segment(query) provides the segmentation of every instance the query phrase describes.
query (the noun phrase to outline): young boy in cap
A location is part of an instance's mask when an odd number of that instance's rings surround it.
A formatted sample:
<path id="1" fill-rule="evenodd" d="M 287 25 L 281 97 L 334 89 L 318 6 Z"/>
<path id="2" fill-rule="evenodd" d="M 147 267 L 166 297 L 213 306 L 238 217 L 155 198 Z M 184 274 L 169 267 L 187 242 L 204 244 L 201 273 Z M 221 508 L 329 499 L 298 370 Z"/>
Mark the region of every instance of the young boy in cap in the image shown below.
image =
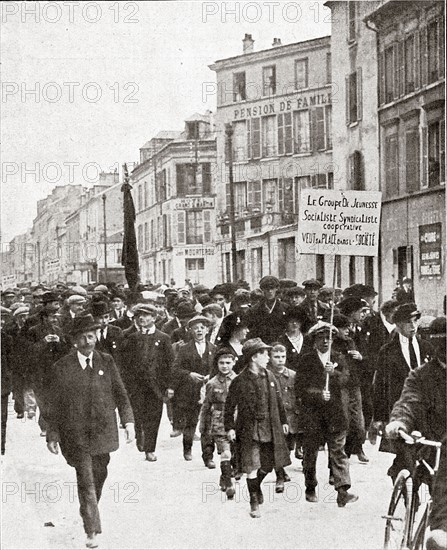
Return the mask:
<path id="1" fill-rule="evenodd" d="M 174 424 L 174 430 L 183 432 L 183 451 L 184 459 L 188 461 L 192 460 L 192 446 L 201 406 L 201 390 L 208 381 L 211 370 L 215 346 L 207 342 L 206 338 L 209 328 L 209 321 L 205 316 L 197 315 L 188 321 L 188 329 L 192 339 L 187 343 L 180 347 L 173 366 L 174 393 L 173 402 Z M 213 459 L 214 444 L 208 436 L 202 435 L 201 440 L 203 461 L 208 468 L 216 468 Z"/>
<path id="2" fill-rule="evenodd" d="M 233 351 L 228 348 L 222 347 L 216 351 L 214 358 L 214 367 L 213 371 L 218 370 L 217 374 L 210 379 L 206 386 L 206 395 L 201 409 L 199 430 L 202 435 L 212 438 L 220 455 L 220 461 L 221 473 L 220 482 L 221 490 L 224 491 L 229 499 L 233 499 L 235 491 L 232 479 L 232 473 L 231 462 L 232 457 L 231 448 L 231 443 L 226 434 L 224 424 L 224 409 L 231 381 L 237 376 L 233 371 L 236 360 Z"/>
<path id="3" fill-rule="evenodd" d="M 288 431 L 286 438 L 287 445 L 290 451 L 293 451 L 295 447 L 295 440 L 298 430 L 298 407 L 295 394 L 295 379 L 296 373 L 292 370 L 286 367 L 287 353 L 285 346 L 279 343 L 274 343 L 270 351 L 270 355 L 269 370 L 273 373 L 279 384 L 281 392 L 282 400 L 287 419 Z M 279 468 L 275 470 L 277 475 L 275 491 L 281 494 L 284 490 L 284 482 L 291 480 L 283 468 Z M 300 441 L 299 446 L 302 446 Z"/>
<path id="4" fill-rule="evenodd" d="M 237 439 L 242 471 L 247 474 L 247 484 L 250 496 L 250 515 L 254 518 L 260 517 L 259 505 L 263 503 L 263 495 L 261 489 L 262 480 L 273 469 L 279 469 L 291 463 L 285 437 L 288 432 L 287 418 L 282 401 L 280 387 L 274 375 L 267 369 L 270 347 L 259 338 L 254 338 L 246 341 L 243 347 L 244 362 L 248 365 L 231 383 L 225 407 L 224 422 L 228 438 L 232 441 Z M 236 407 L 238 413 L 235 419 Z"/>
<path id="5" fill-rule="evenodd" d="M 324 286 L 320 281 L 314 279 L 304 280 L 303 285 L 306 297 L 300 305 L 306 312 L 310 320 L 311 324 L 315 324 L 320 320 L 328 318 L 330 313 L 330 307 L 325 303 L 318 299 L 320 289 Z"/>
<path id="6" fill-rule="evenodd" d="M 344 507 L 348 503 L 356 501 L 358 497 L 347 492 L 351 485 L 349 470 L 349 461 L 344 450 L 348 422 L 343 402 L 342 391 L 348 380 L 348 372 L 342 356 L 332 351 L 329 355 L 329 346 L 331 331 L 334 335 L 337 331 L 333 325 L 320 321 L 310 329 L 309 335 L 313 337 L 314 350 L 302 357 L 297 370 L 295 388 L 297 397 L 301 398 L 303 406 L 302 410 L 304 417 L 303 470 L 305 478 L 306 494 L 306 500 L 313 503 L 318 501 L 315 489 L 318 483 L 316 476 L 316 464 L 320 445 L 327 442 L 328 446 L 335 488 L 338 492 L 337 503 L 339 507 Z M 326 378 L 329 374 L 329 390 L 326 389 Z"/>

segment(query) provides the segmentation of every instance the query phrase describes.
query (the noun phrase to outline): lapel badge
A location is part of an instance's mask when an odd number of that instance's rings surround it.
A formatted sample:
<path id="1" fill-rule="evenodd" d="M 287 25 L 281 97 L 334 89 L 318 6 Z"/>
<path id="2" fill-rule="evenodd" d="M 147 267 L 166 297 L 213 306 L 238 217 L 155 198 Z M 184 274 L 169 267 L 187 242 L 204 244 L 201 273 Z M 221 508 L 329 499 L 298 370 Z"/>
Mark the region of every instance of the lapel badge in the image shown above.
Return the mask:
<path id="1" fill-rule="evenodd" d="M 101 377 L 104 373 L 103 370 L 99 370 L 98 373 Z"/>

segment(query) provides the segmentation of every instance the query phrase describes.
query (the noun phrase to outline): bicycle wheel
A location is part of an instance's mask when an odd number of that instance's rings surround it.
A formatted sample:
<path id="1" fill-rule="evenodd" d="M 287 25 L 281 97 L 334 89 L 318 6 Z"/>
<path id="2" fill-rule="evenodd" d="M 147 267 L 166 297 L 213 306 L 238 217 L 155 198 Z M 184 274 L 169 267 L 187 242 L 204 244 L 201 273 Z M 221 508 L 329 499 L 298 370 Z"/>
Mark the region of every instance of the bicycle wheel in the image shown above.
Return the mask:
<path id="1" fill-rule="evenodd" d="M 425 540 L 425 536 L 428 525 L 429 509 L 429 505 L 425 506 L 425 507 L 421 517 L 420 518 L 416 528 L 414 537 L 412 541 L 411 548 L 413 550 L 422 550 L 426 547 L 424 546 Z"/>
<path id="2" fill-rule="evenodd" d="M 384 543 L 384 549 L 401 549 L 408 548 L 410 525 L 410 520 L 411 498 L 413 485 L 413 481 L 408 470 L 402 470 L 398 475 L 393 490 L 389 506 L 387 515 L 383 516 L 386 520 Z"/>

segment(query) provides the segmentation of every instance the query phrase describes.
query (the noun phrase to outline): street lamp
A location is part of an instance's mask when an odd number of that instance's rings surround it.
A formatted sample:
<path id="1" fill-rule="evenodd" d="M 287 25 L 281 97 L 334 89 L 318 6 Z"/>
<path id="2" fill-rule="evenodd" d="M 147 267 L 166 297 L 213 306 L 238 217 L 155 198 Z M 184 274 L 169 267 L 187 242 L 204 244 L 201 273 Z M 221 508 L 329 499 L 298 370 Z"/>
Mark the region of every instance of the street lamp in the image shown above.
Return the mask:
<path id="1" fill-rule="evenodd" d="M 233 135 L 234 131 L 232 123 L 226 123 L 225 126 L 226 147 L 225 156 L 229 166 L 230 206 L 229 210 L 230 222 L 231 247 L 232 269 L 232 274 L 233 282 L 237 282 L 237 270 L 236 257 L 237 253 L 236 246 L 235 217 L 234 191 L 233 178 Z"/>

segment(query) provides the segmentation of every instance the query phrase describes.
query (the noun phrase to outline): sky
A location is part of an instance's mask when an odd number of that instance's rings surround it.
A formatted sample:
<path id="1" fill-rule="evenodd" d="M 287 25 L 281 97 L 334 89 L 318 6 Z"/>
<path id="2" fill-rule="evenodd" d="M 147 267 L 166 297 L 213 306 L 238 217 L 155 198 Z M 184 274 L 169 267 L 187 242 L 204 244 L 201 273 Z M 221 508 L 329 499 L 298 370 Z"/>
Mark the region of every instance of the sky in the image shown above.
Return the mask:
<path id="1" fill-rule="evenodd" d="M 1 111 L 1 239 L 4 244 L 32 226 L 38 200 L 46 197 L 56 185 L 77 184 L 89 187 L 97 180 L 100 171 L 112 171 L 126 162 L 138 161 L 140 147 L 161 130 L 182 130 L 185 118 L 196 112 L 216 111 L 216 98 L 212 93 L 204 98 L 203 87 L 215 82 L 215 73 L 207 67 L 217 60 L 242 54 L 242 38 L 247 32 L 253 35 L 255 51 L 270 48 L 274 37 L 282 38 L 282 45 L 330 35 L 330 10 L 319 0 L 295 2 L 10 2 L 1 2 L 1 54 L 2 70 Z"/>

